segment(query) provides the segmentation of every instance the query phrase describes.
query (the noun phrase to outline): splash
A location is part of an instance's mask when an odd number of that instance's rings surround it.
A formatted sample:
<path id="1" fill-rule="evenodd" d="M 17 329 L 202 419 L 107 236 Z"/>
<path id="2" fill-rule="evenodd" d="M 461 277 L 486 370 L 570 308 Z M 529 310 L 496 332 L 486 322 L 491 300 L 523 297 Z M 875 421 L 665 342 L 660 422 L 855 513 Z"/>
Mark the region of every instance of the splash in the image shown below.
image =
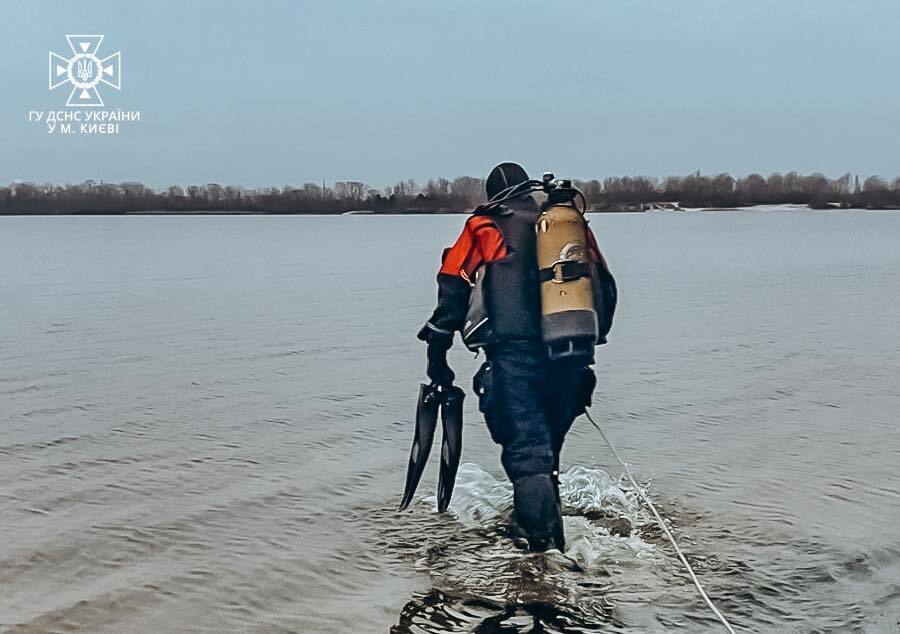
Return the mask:
<path id="1" fill-rule="evenodd" d="M 601 469 L 582 466 L 575 466 L 560 475 L 560 497 L 565 507 L 572 510 L 576 514 L 604 511 L 613 511 L 628 515 L 632 515 L 639 509 L 634 495 L 630 495 L 620 487 L 618 481 L 614 481 L 610 475 Z"/>
<path id="2" fill-rule="evenodd" d="M 583 466 L 575 466 L 560 474 L 560 495 L 565 515 L 564 520 L 567 543 L 564 559 L 571 565 L 586 569 L 596 569 L 621 558 L 644 559 L 652 557 L 656 551 L 656 547 L 641 540 L 640 527 L 652 522 L 641 509 L 635 492 L 622 487 L 619 480 L 600 468 Z M 504 478 L 499 479 L 475 463 L 462 463 L 459 468 L 455 490 L 449 511 L 463 530 L 494 530 L 505 521 L 512 509 L 513 499 L 512 485 Z M 436 500 L 433 494 L 420 499 L 436 512 Z M 503 545 L 507 553 L 510 546 Z"/>
<path id="3" fill-rule="evenodd" d="M 429 505 L 435 513 L 408 516 L 428 538 L 409 543 L 417 567 L 430 575 L 433 589 L 423 595 L 414 597 L 404 608 L 394 633 L 463 631 L 556 632 L 592 631 L 622 624 L 608 596 L 621 582 L 625 572 L 630 583 L 658 587 L 656 547 L 641 540 L 642 515 L 634 493 L 621 487 L 619 481 L 599 467 L 575 466 L 560 475 L 560 495 L 563 506 L 567 545 L 566 552 L 526 553 L 515 546 L 504 527 L 513 505 L 512 485 L 504 478 L 498 478 L 474 463 L 461 464 L 448 516 L 437 514 L 435 496 L 420 497 L 421 506 Z"/>
<path id="4" fill-rule="evenodd" d="M 560 497 L 566 513 L 572 515 L 618 514 L 636 520 L 640 508 L 635 495 L 620 487 L 619 482 L 602 469 L 583 466 L 575 466 L 560 474 Z M 513 496 L 511 484 L 505 479 L 498 479 L 475 463 L 463 463 L 459 468 L 453 501 L 449 509 L 465 526 L 474 527 L 501 516 L 511 509 Z M 428 500 L 434 502 L 432 495 Z"/>
<path id="5" fill-rule="evenodd" d="M 481 526 L 507 513 L 512 507 L 513 494 L 511 484 L 505 480 L 499 480 L 475 463 L 462 463 L 459 468 L 453 497 L 449 509 L 464 526 L 471 527 Z"/>

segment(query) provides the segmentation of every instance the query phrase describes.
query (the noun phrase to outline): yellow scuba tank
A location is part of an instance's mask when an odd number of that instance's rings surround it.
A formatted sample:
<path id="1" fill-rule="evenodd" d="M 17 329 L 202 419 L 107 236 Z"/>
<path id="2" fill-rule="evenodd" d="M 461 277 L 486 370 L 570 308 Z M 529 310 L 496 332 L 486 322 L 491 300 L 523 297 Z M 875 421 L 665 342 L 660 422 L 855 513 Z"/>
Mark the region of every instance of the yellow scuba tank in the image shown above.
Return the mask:
<path id="1" fill-rule="evenodd" d="M 536 222 L 536 247 L 540 284 L 543 341 L 547 344 L 550 360 L 571 357 L 592 357 L 594 346 L 598 338 L 598 322 L 592 291 L 591 266 L 588 253 L 587 226 L 582 210 L 576 205 L 576 198 L 582 194 L 567 181 L 555 181 L 552 174 L 545 174 L 543 179 L 548 197 Z"/>

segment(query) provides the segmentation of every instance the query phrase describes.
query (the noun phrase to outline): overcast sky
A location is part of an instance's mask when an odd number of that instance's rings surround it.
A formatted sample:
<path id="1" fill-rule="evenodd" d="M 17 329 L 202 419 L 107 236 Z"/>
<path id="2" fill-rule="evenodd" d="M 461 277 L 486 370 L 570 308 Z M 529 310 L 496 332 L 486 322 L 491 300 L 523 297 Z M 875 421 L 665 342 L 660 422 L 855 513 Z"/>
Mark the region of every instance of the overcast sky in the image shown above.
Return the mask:
<path id="1" fill-rule="evenodd" d="M 629 174 L 660 176 L 694 171 L 746 173 L 782 171 L 900 175 L 899 1 L 627 1 L 544 1 L 306 1 L 92 1 L 3 0 L 0 14 L 3 53 L 0 57 L 0 184 L 16 180 L 64 182 L 141 180 L 151 185 L 221 182 L 248 186 L 298 184 L 308 181 L 361 180 L 380 187 L 400 179 L 483 174 L 498 161 L 519 160 L 535 175 L 545 170 L 579 178 Z M 100 57 L 122 50 L 124 90 L 100 89 L 107 107 L 141 111 L 143 119 L 112 136 L 47 134 L 45 126 L 27 122 L 28 110 L 65 110 L 67 89 L 47 90 L 48 50 L 69 55 L 65 34 L 105 34 Z"/>

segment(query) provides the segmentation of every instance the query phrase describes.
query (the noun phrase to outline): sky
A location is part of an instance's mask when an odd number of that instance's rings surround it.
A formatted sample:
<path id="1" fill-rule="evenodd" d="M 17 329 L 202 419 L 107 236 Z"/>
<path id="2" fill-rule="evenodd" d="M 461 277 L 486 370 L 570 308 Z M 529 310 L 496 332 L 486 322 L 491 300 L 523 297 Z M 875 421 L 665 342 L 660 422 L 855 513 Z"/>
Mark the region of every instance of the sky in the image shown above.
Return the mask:
<path id="1" fill-rule="evenodd" d="M 356 179 L 380 188 L 402 179 L 485 175 L 494 164 L 508 159 L 522 163 L 534 176 L 546 170 L 572 178 L 729 172 L 736 176 L 777 171 L 876 174 L 891 179 L 900 174 L 900 84 L 897 80 L 900 1 L 563 0 L 540 2 L 525 0 L 415 0 L 99 1 L 1 0 L 0 5 L 0 182 L 141 181 L 152 186 L 214 182 L 255 187 Z M 65 34 L 104 34 L 99 57 L 122 51 L 122 91 L 100 85 L 106 109 L 140 110 L 141 122 L 123 125 L 116 135 L 48 134 L 45 124 L 28 122 L 28 111 L 66 110 L 67 88 L 48 90 L 48 51 L 71 57 Z"/>

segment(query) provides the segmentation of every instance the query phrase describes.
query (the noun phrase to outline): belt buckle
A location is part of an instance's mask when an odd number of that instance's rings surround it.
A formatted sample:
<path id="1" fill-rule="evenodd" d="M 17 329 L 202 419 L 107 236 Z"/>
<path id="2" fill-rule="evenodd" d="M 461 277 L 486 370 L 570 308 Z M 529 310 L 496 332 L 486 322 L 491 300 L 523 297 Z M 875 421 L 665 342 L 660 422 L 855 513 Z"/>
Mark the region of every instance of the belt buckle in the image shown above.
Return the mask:
<path id="1" fill-rule="evenodd" d="M 574 278 L 566 274 L 566 269 L 573 264 L 573 260 L 558 260 L 552 264 L 553 270 L 553 277 L 551 281 L 556 284 L 564 283 Z"/>

